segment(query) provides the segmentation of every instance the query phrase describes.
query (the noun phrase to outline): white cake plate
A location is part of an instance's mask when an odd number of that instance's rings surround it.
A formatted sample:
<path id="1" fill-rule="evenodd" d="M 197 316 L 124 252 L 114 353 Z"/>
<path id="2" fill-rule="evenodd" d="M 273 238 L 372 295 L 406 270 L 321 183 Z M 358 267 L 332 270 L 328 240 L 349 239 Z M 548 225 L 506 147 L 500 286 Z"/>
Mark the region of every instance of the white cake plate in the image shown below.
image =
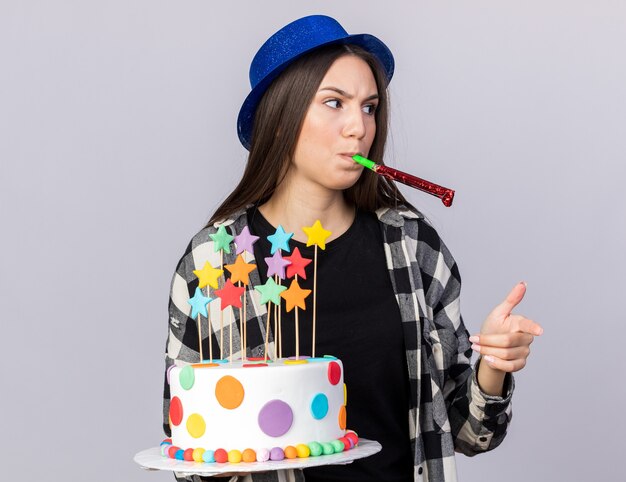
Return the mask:
<path id="1" fill-rule="evenodd" d="M 135 454 L 134 461 L 146 470 L 162 470 L 179 472 L 186 476 L 194 474 L 205 475 L 216 475 L 222 473 L 245 473 L 292 469 L 303 469 L 323 465 L 346 464 L 358 459 L 370 456 L 380 451 L 382 447 L 378 442 L 360 438 L 358 445 L 350 450 L 336 454 L 313 457 L 289 459 L 285 459 L 281 461 L 274 461 L 247 463 L 243 462 L 237 464 L 225 463 L 207 463 L 183 461 L 163 456 L 160 451 L 160 447 L 151 448 Z"/>

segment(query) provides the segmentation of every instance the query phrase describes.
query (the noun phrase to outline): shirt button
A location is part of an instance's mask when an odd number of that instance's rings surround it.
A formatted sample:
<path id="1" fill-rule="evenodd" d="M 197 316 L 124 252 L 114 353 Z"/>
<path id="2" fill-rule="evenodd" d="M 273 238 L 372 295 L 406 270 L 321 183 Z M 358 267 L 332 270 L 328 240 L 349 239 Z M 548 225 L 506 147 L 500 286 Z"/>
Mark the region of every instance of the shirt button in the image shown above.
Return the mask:
<path id="1" fill-rule="evenodd" d="M 487 438 L 483 436 L 484 437 L 480 437 L 479 440 L 479 441 L 483 442 L 487 441 Z"/>
<path id="2" fill-rule="evenodd" d="M 420 467 L 418 469 L 418 474 L 421 475 L 423 473 L 423 469 L 424 468 Z"/>

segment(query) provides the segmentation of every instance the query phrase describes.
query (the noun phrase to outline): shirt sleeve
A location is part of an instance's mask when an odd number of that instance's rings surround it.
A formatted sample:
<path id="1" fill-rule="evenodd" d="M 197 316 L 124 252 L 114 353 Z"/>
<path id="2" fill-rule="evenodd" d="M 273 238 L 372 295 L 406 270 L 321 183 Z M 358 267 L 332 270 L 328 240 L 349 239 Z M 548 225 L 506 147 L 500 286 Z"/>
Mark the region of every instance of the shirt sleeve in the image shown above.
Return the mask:
<path id="1" fill-rule="evenodd" d="M 441 241 L 439 265 L 449 268 L 440 271 L 448 273 L 438 279 L 447 281 L 441 284 L 442 290 L 433 310 L 433 318 L 437 336 L 441 340 L 443 355 L 443 392 L 456 451 L 471 456 L 494 449 L 503 441 L 512 415 L 511 399 L 514 387 L 513 376 L 508 372 L 505 378 L 502 396 L 492 396 L 485 393 L 479 387 L 476 376 L 476 365 L 471 365 L 472 350 L 468 332 L 463 322 L 460 312 L 460 294 L 461 282 L 457 265 L 445 245 Z"/>

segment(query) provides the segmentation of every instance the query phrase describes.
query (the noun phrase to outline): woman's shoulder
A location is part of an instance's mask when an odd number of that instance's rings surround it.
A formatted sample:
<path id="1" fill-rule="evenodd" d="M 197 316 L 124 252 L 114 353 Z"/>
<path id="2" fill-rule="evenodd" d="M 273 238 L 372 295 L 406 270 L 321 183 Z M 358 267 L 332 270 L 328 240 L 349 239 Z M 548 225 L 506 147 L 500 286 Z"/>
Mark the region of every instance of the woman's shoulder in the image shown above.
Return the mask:
<path id="1" fill-rule="evenodd" d="M 419 210 L 411 206 L 399 206 L 395 208 L 385 208 L 375 211 L 380 222 L 390 227 L 391 234 L 388 239 L 402 242 L 414 253 L 420 267 L 428 271 L 435 271 L 441 258 L 448 267 L 455 265 L 455 261 L 450 251 L 434 226 Z"/>
<path id="2" fill-rule="evenodd" d="M 376 214 L 380 222 L 394 228 L 400 228 L 406 238 L 407 236 L 416 241 L 424 242 L 436 250 L 439 250 L 443 243 L 437 231 L 426 217 L 417 209 L 412 206 L 406 206 L 402 205 L 394 208 L 382 208 L 377 210 Z"/>
<path id="3" fill-rule="evenodd" d="M 234 215 L 229 218 L 205 226 L 193 235 L 180 259 L 178 266 L 177 271 L 183 270 L 192 271 L 196 269 L 200 269 L 204 266 L 205 262 L 209 262 L 213 266 L 221 265 L 220 251 L 215 249 L 216 240 L 212 237 L 222 228 L 225 230 L 225 234 L 234 238 L 241 230 L 246 223 L 246 212 L 243 211 Z"/>

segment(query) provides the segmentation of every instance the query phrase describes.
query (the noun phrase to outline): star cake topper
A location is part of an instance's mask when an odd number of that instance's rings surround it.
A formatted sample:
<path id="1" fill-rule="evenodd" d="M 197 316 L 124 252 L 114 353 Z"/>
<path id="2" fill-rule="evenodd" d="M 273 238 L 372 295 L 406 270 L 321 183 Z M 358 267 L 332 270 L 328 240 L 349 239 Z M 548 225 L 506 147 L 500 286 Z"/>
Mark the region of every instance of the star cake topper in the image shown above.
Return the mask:
<path id="1" fill-rule="evenodd" d="M 276 251 L 273 256 L 264 258 L 268 267 L 267 275 L 268 279 L 274 275 L 278 275 L 280 279 L 285 279 L 285 268 L 291 263 L 282 256 L 280 251 Z"/>
<path id="2" fill-rule="evenodd" d="M 299 248 L 295 247 L 293 252 L 291 256 L 287 256 L 283 258 L 291 263 L 291 264 L 287 266 L 287 270 L 286 272 L 287 278 L 292 278 L 296 275 L 302 278 L 302 279 L 306 279 L 306 272 L 305 267 L 310 264 L 313 260 L 306 258 L 302 257 Z"/>
<path id="3" fill-rule="evenodd" d="M 207 305 L 214 299 L 209 297 L 204 296 L 201 289 L 197 286 L 194 296 L 187 301 L 192 306 L 192 311 L 190 317 L 194 319 L 200 314 L 206 318 L 208 318 Z"/>
<path id="4" fill-rule="evenodd" d="M 239 253 L 234 264 L 227 264 L 223 266 L 231 273 L 230 280 L 234 283 L 241 281 L 245 285 L 249 285 L 249 273 L 256 269 L 256 265 L 249 263 L 245 262 L 242 255 Z"/>
<path id="5" fill-rule="evenodd" d="M 220 225 L 217 232 L 214 234 L 210 234 L 209 236 L 214 242 L 214 252 L 217 252 L 221 250 L 225 251 L 228 254 L 230 254 L 230 244 L 234 238 L 233 236 L 229 234 L 224 225 Z"/>
<path id="6" fill-rule="evenodd" d="M 270 253 L 273 255 L 277 251 L 281 249 L 285 251 L 290 252 L 289 241 L 293 237 L 294 233 L 286 233 L 280 224 L 273 235 L 267 236 L 267 238 L 272 244 Z"/>
<path id="7" fill-rule="evenodd" d="M 296 306 L 306 311 L 305 299 L 312 291 L 307 289 L 302 289 L 299 285 L 297 279 L 294 279 L 291 284 L 288 290 L 281 293 L 281 297 L 286 300 L 286 308 L 287 312 L 291 311 Z"/>
<path id="8" fill-rule="evenodd" d="M 221 269 L 213 268 L 211 264 L 206 260 L 204 267 L 200 270 L 194 270 L 193 273 L 198 277 L 199 281 L 199 287 L 202 288 L 206 287 L 208 285 L 216 289 L 218 288 L 218 280 L 221 275 L 225 272 Z"/>
<path id="9" fill-rule="evenodd" d="M 302 227 L 303 231 L 307 234 L 308 238 L 306 246 L 308 247 L 313 245 L 317 245 L 324 251 L 326 246 L 326 239 L 333 233 L 323 228 L 321 222 L 317 219 L 312 226 L 308 227 Z"/>
<path id="10" fill-rule="evenodd" d="M 259 239 L 259 236 L 252 235 L 249 230 L 249 226 L 245 226 L 239 235 L 235 236 L 234 240 L 236 247 L 236 254 L 240 254 L 246 251 L 253 254 L 253 246 L 255 242 Z"/>
<path id="11" fill-rule="evenodd" d="M 277 284 L 271 277 L 268 277 L 267 281 L 264 285 L 255 286 L 255 289 L 259 291 L 261 294 L 260 304 L 265 304 L 270 301 L 276 305 L 280 304 L 281 297 L 281 293 L 287 289 L 287 287 L 282 285 Z"/>
<path id="12" fill-rule="evenodd" d="M 234 285 L 230 279 L 228 279 L 225 284 L 223 288 L 219 290 L 215 290 L 215 295 L 221 299 L 221 310 L 224 310 L 226 307 L 231 306 L 238 308 L 242 308 L 242 295 L 246 289 L 243 287 L 238 287 Z"/>

